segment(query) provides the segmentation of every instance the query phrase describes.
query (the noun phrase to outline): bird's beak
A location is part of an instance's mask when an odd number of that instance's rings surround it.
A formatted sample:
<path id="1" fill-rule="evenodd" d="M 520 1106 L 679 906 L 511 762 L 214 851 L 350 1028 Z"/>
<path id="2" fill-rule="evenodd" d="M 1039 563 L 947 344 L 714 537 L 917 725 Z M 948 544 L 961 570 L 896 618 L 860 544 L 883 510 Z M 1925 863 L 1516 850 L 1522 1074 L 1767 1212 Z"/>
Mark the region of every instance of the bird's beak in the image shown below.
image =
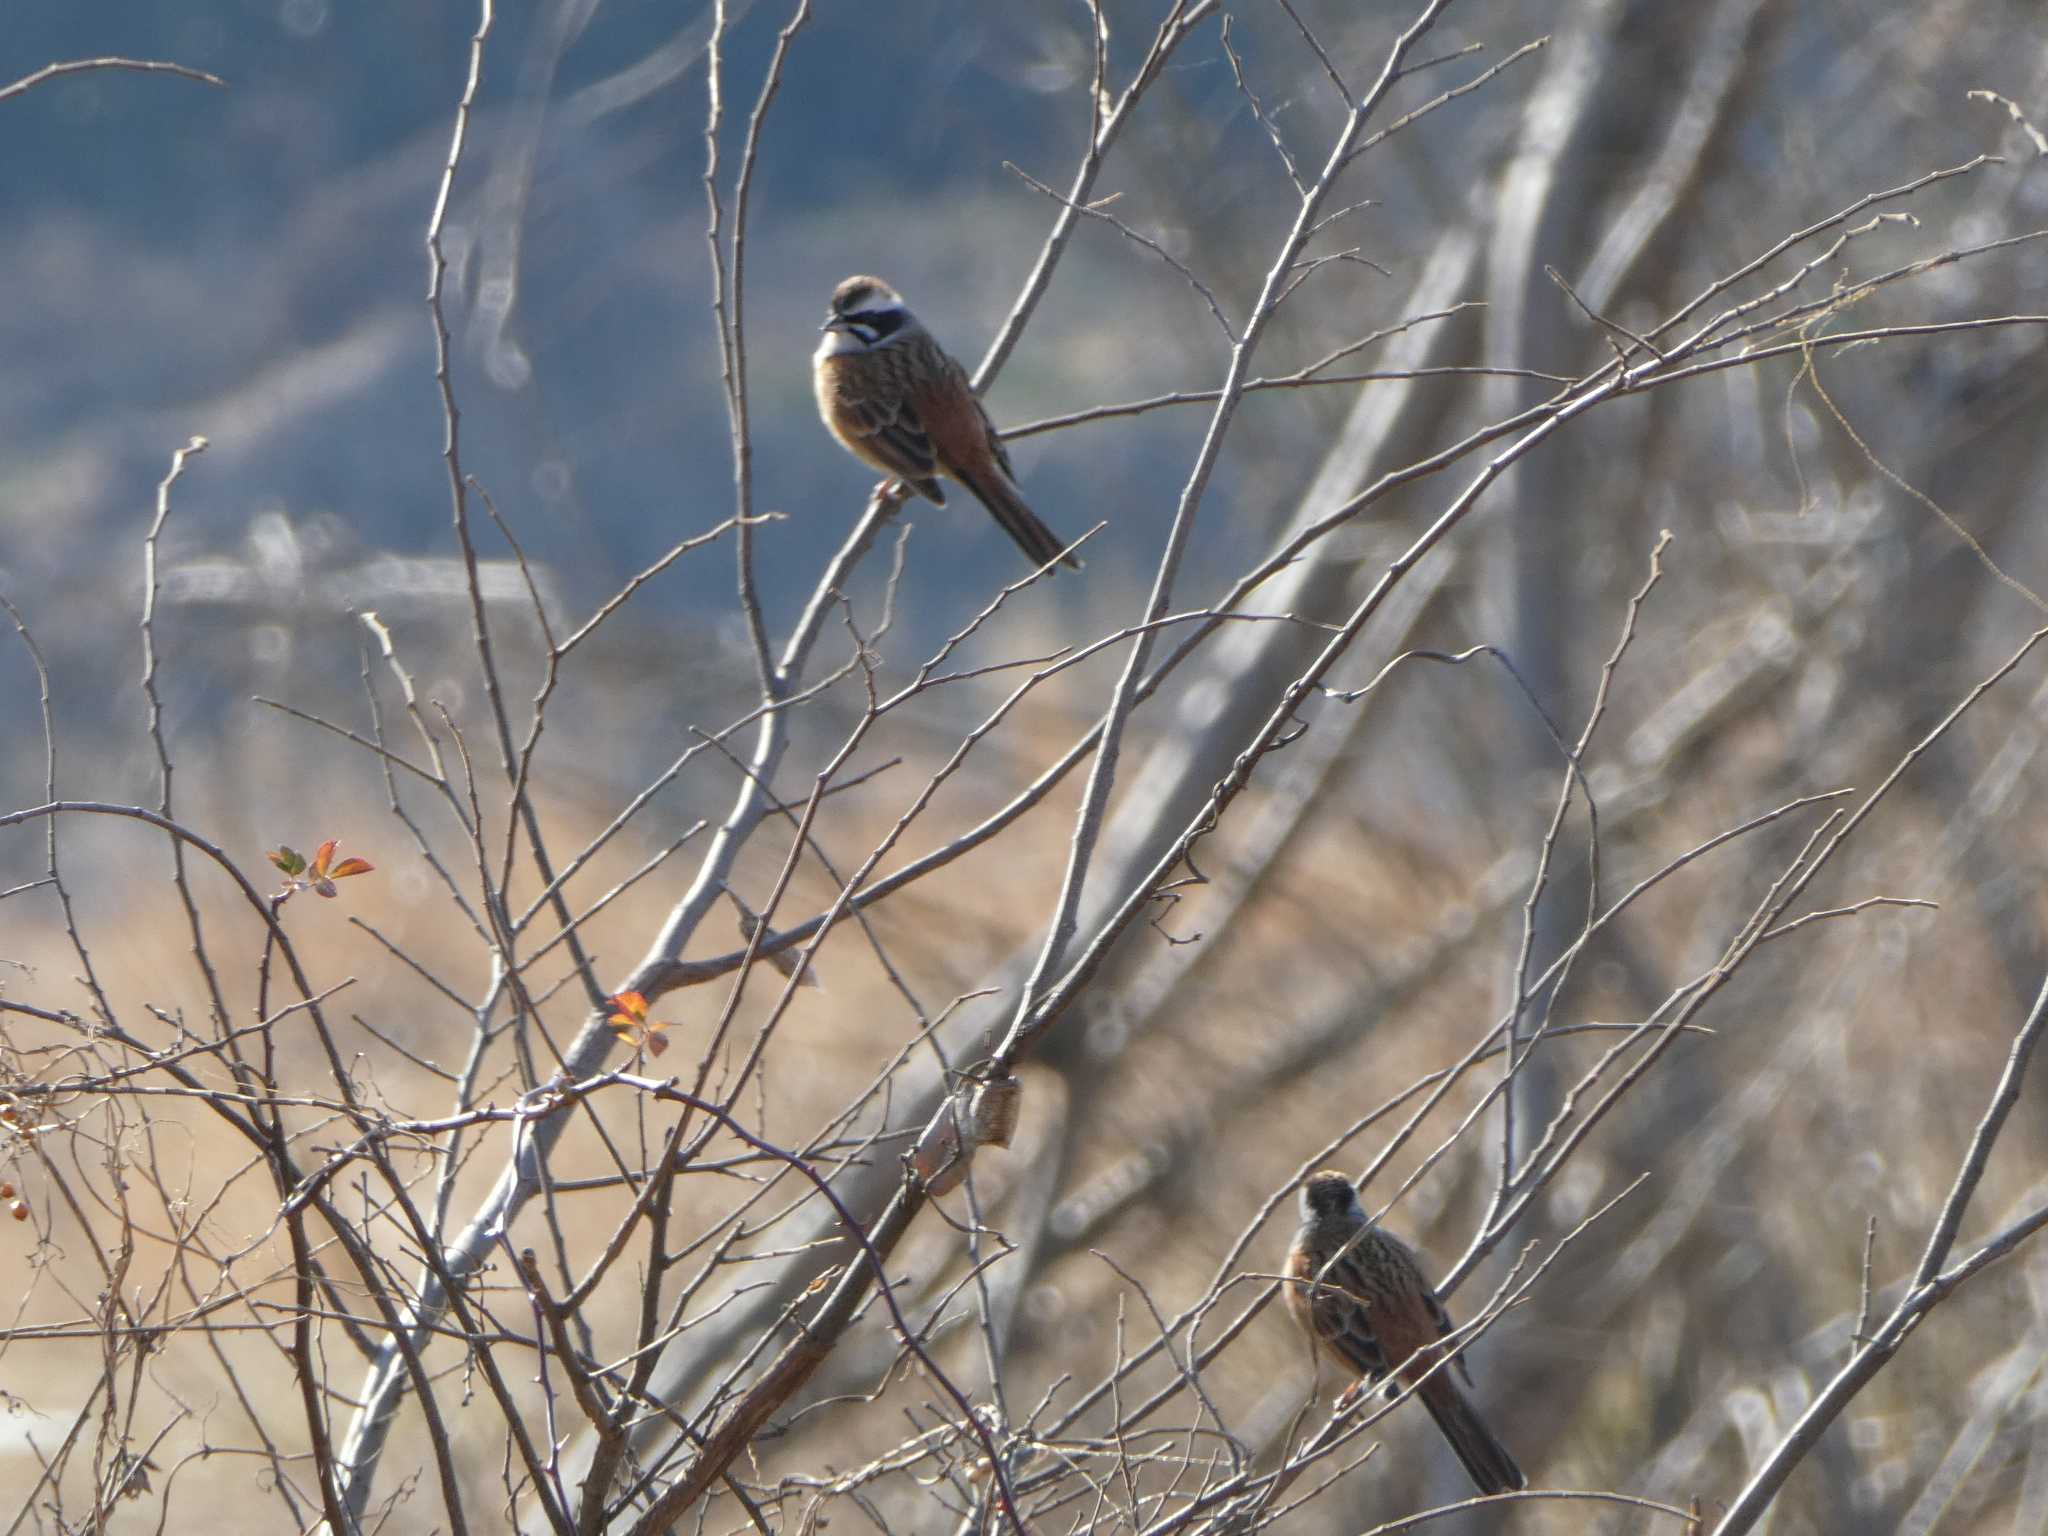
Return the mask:
<path id="1" fill-rule="evenodd" d="M 844 317 L 834 314 L 828 314 L 827 320 L 819 327 L 820 332 L 846 331 L 850 328 Z"/>

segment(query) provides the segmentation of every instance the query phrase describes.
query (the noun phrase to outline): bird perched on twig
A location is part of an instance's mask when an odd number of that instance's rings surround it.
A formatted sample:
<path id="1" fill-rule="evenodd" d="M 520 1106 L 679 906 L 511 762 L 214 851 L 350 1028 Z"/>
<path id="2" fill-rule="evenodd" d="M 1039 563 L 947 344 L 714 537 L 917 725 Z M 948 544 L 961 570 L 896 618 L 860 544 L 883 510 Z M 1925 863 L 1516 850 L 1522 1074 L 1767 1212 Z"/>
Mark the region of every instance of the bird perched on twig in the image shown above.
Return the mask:
<path id="1" fill-rule="evenodd" d="M 1340 1407 L 1357 1392 L 1392 1374 L 1419 1397 L 1481 1494 L 1491 1494 L 1527 1487 L 1522 1470 L 1481 1419 L 1452 1374 L 1471 1380 L 1461 1357 L 1435 1369 L 1453 1325 L 1409 1248 L 1366 1217 L 1350 1180 L 1340 1172 L 1325 1169 L 1310 1176 L 1301 1190 L 1302 1220 L 1287 1261 L 1286 1300 L 1295 1319 L 1316 1344 L 1361 1378 L 1340 1399 Z"/>
<path id="2" fill-rule="evenodd" d="M 853 276 L 837 285 L 822 330 L 826 333 L 814 356 L 814 385 L 822 419 L 842 445 L 858 457 L 941 507 L 947 498 L 936 477 L 940 472 L 966 486 L 1037 566 L 1057 561 L 1078 570 L 1080 563 L 1022 499 L 1005 450 L 960 364 L 944 351 L 889 285 L 871 276 Z"/>

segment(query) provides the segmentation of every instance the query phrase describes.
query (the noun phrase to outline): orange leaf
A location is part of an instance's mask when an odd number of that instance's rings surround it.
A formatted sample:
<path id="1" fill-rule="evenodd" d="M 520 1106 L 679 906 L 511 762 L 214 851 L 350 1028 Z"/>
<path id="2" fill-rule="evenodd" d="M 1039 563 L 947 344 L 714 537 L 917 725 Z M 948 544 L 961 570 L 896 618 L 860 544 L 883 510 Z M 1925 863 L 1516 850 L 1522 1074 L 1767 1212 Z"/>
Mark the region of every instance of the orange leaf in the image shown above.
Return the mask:
<path id="1" fill-rule="evenodd" d="M 329 871 L 330 878 L 337 879 L 373 872 L 375 866 L 365 859 L 358 857 L 351 857 L 344 860 Z"/>
<path id="2" fill-rule="evenodd" d="M 328 866 L 338 846 L 338 839 L 329 839 L 320 844 L 310 861 L 309 870 L 311 878 L 317 882 L 326 878 L 328 873 Z"/>
<path id="3" fill-rule="evenodd" d="M 627 1044 L 657 1057 L 669 1047 L 664 1032 L 670 1028 L 670 1022 L 651 1020 L 647 1017 L 648 1005 L 646 998 L 636 991 L 624 991 L 607 1000 L 612 1011 L 607 1020 Z"/>

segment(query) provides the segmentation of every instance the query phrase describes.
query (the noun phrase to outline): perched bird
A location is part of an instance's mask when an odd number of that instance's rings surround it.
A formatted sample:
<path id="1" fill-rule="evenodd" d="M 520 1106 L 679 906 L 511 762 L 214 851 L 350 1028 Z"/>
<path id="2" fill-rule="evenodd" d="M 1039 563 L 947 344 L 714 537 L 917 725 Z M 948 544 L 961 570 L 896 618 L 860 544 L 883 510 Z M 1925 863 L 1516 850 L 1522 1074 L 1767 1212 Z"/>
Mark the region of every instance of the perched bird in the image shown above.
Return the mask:
<path id="1" fill-rule="evenodd" d="M 1424 1377 L 1442 1356 L 1440 1341 L 1452 1332 L 1452 1323 L 1407 1246 L 1368 1219 L 1348 1177 L 1327 1169 L 1311 1175 L 1301 1190 L 1302 1222 L 1288 1257 L 1286 1297 L 1291 1313 L 1311 1339 L 1362 1380 L 1346 1392 L 1345 1397 L 1394 1373 L 1402 1387 L 1413 1388 L 1482 1495 L 1527 1487 L 1526 1478 L 1510 1454 L 1490 1432 L 1452 1376 L 1455 1370 L 1470 1381 L 1462 1357 Z"/>
<path id="2" fill-rule="evenodd" d="M 944 351 L 891 287 L 874 276 L 853 276 L 840 283 L 833 294 L 814 362 L 814 384 L 821 417 L 840 443 L 858 457 L 940 506 L 946 496 L 936 477 L 941 472 L 966 486 L 1037 566 L 1058 561 L 1078 570 L 1080 563 L 1022 499 L 1006 453 L 960 364 Z"/>

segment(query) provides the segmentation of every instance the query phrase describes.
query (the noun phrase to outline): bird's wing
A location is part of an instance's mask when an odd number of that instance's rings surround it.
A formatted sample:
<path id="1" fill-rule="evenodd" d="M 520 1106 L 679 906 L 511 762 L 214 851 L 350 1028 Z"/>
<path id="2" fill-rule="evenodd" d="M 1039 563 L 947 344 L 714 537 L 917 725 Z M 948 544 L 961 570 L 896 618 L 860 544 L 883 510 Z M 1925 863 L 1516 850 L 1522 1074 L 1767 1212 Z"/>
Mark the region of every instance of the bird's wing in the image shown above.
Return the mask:
<path id="1" fill-rule="evenodd" d="M 983 467 L 985 453 L 1002 473 L 1016 501 L 1014 468 L 1004 446 L 962 365 L 926 336 L 902 347 L 905 409 L 917 418 L 943 471 L 964 483 L 990 479 Z M 1053 554 L 1064 541 L 1051 540 Z M 1033 558 L 1050 559 L 1050 553 Z M 987 501 L 986 491 L 976 491 Z"/>
<path id="2" fill-rule="evenodd" d="M 1377 1383 L 1386 1374 L 1389 1363 L 1371 1324 L 1372 1293 L 1352 1270 L 1353 1255 L 1346 1255 L 1325 1270 L 1327 1251 L 1319 1254 L 1311 1247 L 1296 1248 L 1290 1266 L 1298 1285 L 1290 1288 L 1288 1299 L 1317 1339 L 1357 1374 Z"/>
<path id="3" fill-rule="evenodd" d="M 1319 1332 L 1329 1347 L 1355 1371 L 1372 1382 L 1377 1382 L 1386 1376 L 1390 1362 L 1371 1321 L 1372 1308 L 1354 1303 L 1347 1297 L 1318 1303 Z"/>
<path id="4" fill-rule="evenodd" d="M 1338 1354 L 1376 1382 L 1396 1368 L 1409 1385 L 1435 1362 L 1437 1342 L 1452 1328 L 1447 1314 L 1404 1244 L 1376 1228 L 1330 1263 L 1323 1287 L 1335 1292 L 1327 1304 L 1318 1299 L 1318 1331 Z"/>
<path id="5" fill-rule="evenodd" d="M 1435 1292 L 1425 1281 L 1422 1288 L 1422 1294 L 1440 1337 L 1448 1338 L 1454 1331 L 1454 1324 Z M 1472 1382 L 1471 1374 L 1466 1364 L 1466 1356 L 1462 1352 L 1454 1358 L 1453 1367 L 1469 1386 Z"/>
<path id="6" fill-rule="evenodd" d="M 857 388 L 853 370 L 842 370 L 834 381 L 839 420 L 844 429 L 859 436 L 874 459 L 905 480 L 930 481 L 938 466 L 931 438 L 912 401 L 908 378 L 897 377 L 904 359 L 891 355 L 900 349 L 884 349 L 871 355 L 875 369 L 887 371 L 869 388 Z"/>

